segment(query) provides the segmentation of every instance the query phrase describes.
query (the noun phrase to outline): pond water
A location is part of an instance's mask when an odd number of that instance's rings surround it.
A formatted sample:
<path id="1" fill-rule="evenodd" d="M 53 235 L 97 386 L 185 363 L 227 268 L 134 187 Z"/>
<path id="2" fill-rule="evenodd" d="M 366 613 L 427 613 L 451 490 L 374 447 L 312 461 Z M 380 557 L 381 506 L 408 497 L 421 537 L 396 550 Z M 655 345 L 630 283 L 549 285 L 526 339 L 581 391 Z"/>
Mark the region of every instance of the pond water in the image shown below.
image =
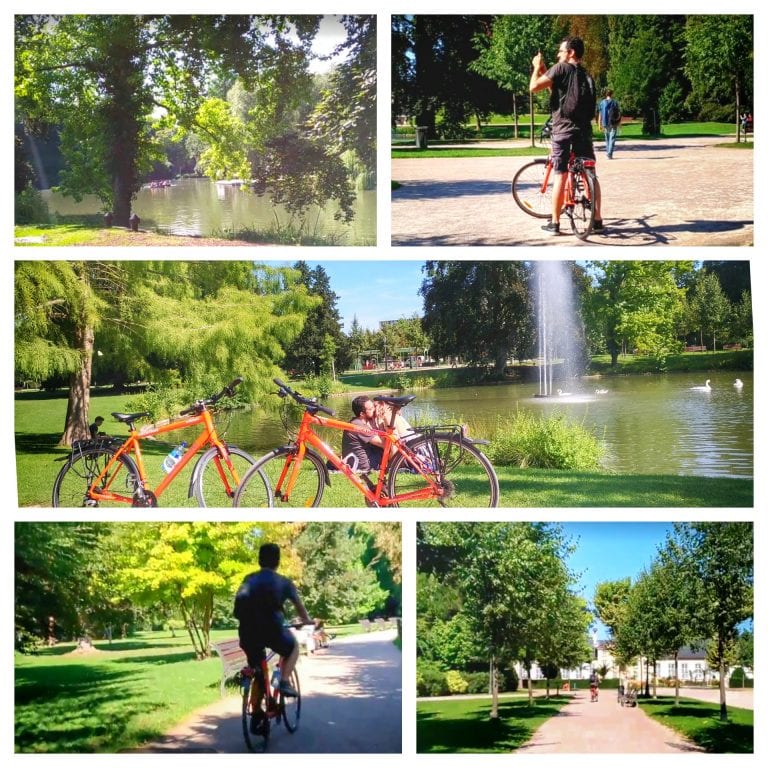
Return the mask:
<path id="1" fill-rule="evenodd" d="M 703 386 L 705 378 L 699 375 L 681 374 L 584 379 L 568 386 L 568 392 L 548 398 L 536 398 L 536 383 L 489 387 L 445 389 L 418 392 L 416 400 L 403 412 L 415 424 L 469 422 L 474 433 L 489 430 L 498 418 L 521 409 L 547 414 L 562 413 L 593 431 L 606 445 L 605 467 L 619 473 L 660 474 L 748 478 L 753 476 L 753 379 L 751 373 L 738 373 L 745 386 L 739 390 L 732 385 L 737 375 L 727 372 L 711 374 L 711 391 L 697 391 L 692 387 Z M 258 455 L 286 441 L 279 415 L 255 410 L 234 413 L 227 435 L 229 441 Z M 328 404 L 343 418 L 352 418 L 349 397 L 329 399 Z"/>
<path id="2" fill-rule="evenodd" d="M 234 185 L 216 183 L 208 179 L 175 179 L 171 186 L 152 189 L 146 187 L 141 190 L 133 204 L 133 210 L 141 220 L 141 229 L 157 229 L 168 234 L 210 236 L 226 231 L 247 229 L 266 230 L 274 228 L 276 212 L 281 224 L 287 222 L 288 216 L 282 207 L 273 208 L 268 196 L 257 196 Z M 356 215 L 350 224 L 336 221 L 333 216 L 338 209 L 334 203 L 322 209 L 312 208 L 307 217 L 309 232 L 337 238 L 340 245 L 376 245 L 376 191 L 358 192 L 353 208 Z M 98 213 L 103 208 L 95 196 L 89 196 L 79 203 L 56 192 L 46 190 L 42 193 L 51 211 L 62 215 Z"/>

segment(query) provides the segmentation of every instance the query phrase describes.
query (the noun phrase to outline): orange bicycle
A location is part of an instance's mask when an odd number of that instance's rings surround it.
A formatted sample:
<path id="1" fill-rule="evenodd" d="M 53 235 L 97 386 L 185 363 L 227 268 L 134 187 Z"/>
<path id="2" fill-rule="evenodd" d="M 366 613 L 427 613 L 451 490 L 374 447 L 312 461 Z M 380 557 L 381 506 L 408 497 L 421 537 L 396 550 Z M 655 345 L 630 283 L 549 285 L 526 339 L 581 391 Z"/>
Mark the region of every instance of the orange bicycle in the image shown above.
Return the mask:
<path id="1" fill-rule="evenodd" d="M 266 751 L 273 721 L 276 726 L 282 721 L 289 733 L 293 734 L 298 728 L 301 709 L 301 694 L 298 674 L 295 667 L 288 682 L 295 692 L 296 696 L 285 694 L 280 690 L 279 685 L 282 674 L 282 660 L 273 650 L 264 655 L 258 669 L 248 666 L 242 669 L 240 675 L 240 683 L 242 694 L 242 730 L 246 744 L 251 751 Z M 291 627 L 300 628 L 303 624 L 291 624 Z M 270 668 L 273 674 L 270 678 Z"/>
<path id="2" fill-rule="evenodd" d="M 581 240 L 586 240 L 593 230 L 595 214 L 594 209 L 596 176 L 595 175 L 595 159 L 578 157 L 571 153 L 567 171 L 563 211 L 570 221 L 573 233 Z M 513 197 L 518 206 L 526 213 L 536 218 L 549 219 L 552 215 L 552 185 L 553 167 L 551 155 L 545 159 L 538 158 L 521 167 L 515 175 L 512 184 Z"/>
<path id="3" fill-rule="evenodd" d="M 366 504 L 373 507 L 416 506 L 494 507 L 498 505 L 499 489 L 498 479 L 490 460 L 476 447 L 488 442 L 469 438 L 464 428 L 456 425 L 417 428 L 411 436 L 399 437 L 394 430 L 395 417 L 400 410 L 416 398 L 412 395 L 401 397 L 377 396 L 372 399 L 390 405 L 392 411 L 391 422 L 383 429 L 371 429 L 338 419 L 332 410 L 295 391 L 276 378 L 280 398 L 290 397 L 304 408 L 296 439 L 288 445 L 277 448 L 256 461 L 245 475 L 235 494 L 234 505 L 245 507 L 319 507 L 325 488 L 331 483 L 329 465 L 354 486 L 364 497 Z M 357 473 L 323 440 L 312 430 L 317 426 L 379 436 L 385 445 L 376 481 L 367 473 Z"/>
<path id="4" fill-rule="evenodd" d="M 137 430 L 135 422 L 152 414 L 146 413 L 111 413 L 116 420 L 128 426 L 128 438 L 102 438 L 74 442 L 71 453 L 54 482 L 52 503 L 54 507 L 90 507 L 120 505 L 130 505 L 134 507 L 156 507 L 162 494 L 191 460 L 202 449 L 208 447 L 194 466 L 189 483 L 188 497 L 195 498 L 199 506 L 230 506 L 236 489 L 245 471 L 255 461 L 248 453 L 223 442 L 217 432 L 211 409 L 225 396 L 231 397 L 242 379 L 238 378 L 215 395 L 197 402 L 181 412 L 182 419 L 165 424 Z M 149 487 L 141 446 L 142 441 L 166 433 L 202 425 L 202 430 L 186 451 L 154 489 Z"/>

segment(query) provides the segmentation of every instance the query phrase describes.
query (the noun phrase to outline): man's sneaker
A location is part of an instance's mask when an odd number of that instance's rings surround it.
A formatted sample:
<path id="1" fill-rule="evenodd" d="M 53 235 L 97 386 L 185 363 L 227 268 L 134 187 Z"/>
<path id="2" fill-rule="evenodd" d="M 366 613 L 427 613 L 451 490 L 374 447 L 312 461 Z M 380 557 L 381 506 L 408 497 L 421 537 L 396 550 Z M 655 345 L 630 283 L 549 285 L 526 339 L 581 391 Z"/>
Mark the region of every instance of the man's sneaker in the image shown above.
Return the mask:
<path id="1" fill-rule="evenodd" d="M 596 219 L 593 224 L 592 231 L 595 232 L 601 232 L 605 230 L 605 227 L 602 219 L 598 220 Z"/>
<path id="2" fill-rule="evenodd" d="M 279 686 L 279 690 L 284 696 L 291 697 L 298 697 L 298 693 L 290 684 L 290 683 L 282 679 Z"/>
<path id="3" fill-rule="evenodd" d="M 555 222 L 549 221 L 546 225 L 542 225 L 541 229 L 546 233 L 550 235 L 560 235 L 560 229 L 559 222 Z"/>

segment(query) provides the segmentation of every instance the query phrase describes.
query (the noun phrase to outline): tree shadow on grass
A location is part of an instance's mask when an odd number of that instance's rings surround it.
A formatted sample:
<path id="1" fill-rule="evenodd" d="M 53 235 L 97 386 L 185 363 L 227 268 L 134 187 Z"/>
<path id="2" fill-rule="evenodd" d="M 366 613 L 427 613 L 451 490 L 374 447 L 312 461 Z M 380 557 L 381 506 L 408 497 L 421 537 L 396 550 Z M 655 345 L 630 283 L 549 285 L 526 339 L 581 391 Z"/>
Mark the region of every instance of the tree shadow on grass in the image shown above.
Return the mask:
<path id="1" fill-rule="evenodd" d="M 417 713 L 417 753 L 487 752 L 506 752 L 515 750 L 530 739 L 541 721 L 558 713 L 559 707 L 545 704 L 529 707 L 523 702 L 499 703 L 499 718 L 490 719 L 490 700 L 484 700 L 472 709 L 466 710 L 459 716 L 453 717 L 435 712 L 421 711 Z M 535 723 L 527 722 L 534 719 Z"/>
<path id="2" fill-rule="evenodd" d="M 739 717 L 734 713 L 729 713 L 729 720 L 725 722 L 719 720 L 719 705 L 691 700 L 683 700 L 679 706 L 675 706 L 672 698 L 664 697 L 657 700 L 645 700 L 642 704 L 643 709 L 650 715 L 664 724 L 671 724 L 673 720 L 685 719 L 686 723 L 685 734 L 695 743 L 709 753 L 734 753 L 751 754 L 754 750 L 754 729 L 752 724 L 735 721 Z"/>

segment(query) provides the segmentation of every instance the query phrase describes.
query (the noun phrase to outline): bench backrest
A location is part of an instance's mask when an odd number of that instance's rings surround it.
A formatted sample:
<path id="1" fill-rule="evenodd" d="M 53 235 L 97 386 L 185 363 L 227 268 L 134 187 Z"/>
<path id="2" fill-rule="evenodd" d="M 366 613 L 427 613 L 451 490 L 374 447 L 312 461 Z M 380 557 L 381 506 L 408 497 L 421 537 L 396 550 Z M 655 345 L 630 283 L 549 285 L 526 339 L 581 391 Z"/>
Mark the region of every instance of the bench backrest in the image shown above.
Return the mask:
<path id="1" fill-rule="evenodd" d="M 222 663 L 221 695 L 223 695 L 227 680 L 231 679 L 235 675 L 247 664 L 247 658 L 239 643 L 239 639 L 235 638 L 211 644 L 213 648 L 219 656 Z"/>

